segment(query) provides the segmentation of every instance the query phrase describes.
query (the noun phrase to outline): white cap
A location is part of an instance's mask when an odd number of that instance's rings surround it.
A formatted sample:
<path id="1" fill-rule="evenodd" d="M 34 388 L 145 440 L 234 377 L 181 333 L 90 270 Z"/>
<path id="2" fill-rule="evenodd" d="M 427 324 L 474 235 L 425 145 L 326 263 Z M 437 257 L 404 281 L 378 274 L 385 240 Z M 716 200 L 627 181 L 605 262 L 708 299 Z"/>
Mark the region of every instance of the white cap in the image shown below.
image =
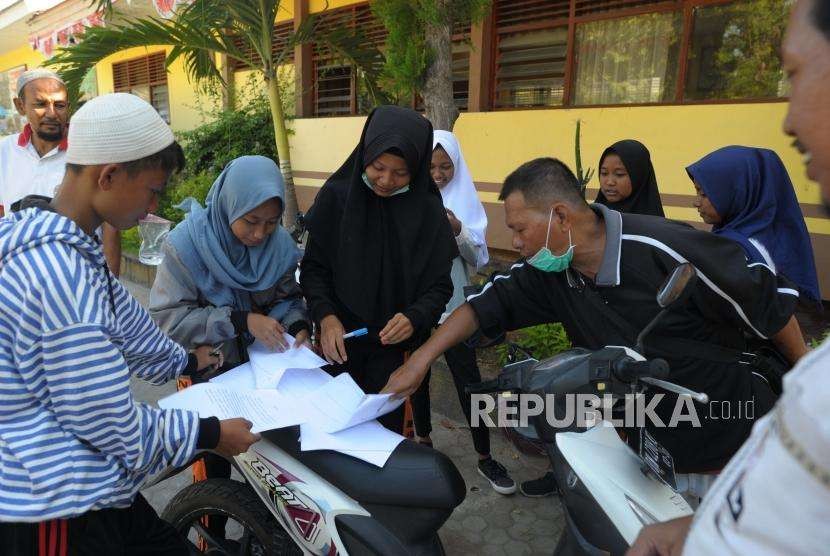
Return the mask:
<path id="1" fill-rule="evenodd" d="M 19 98 L 22 91 L 26 84 L 37 79 L 44 79 L 42 78 L 52 79 L 60 83 L 65 87 L 65 83 L 57 73 L 43 68 L 38 68 L 26 71 L 19 76 L 17 80 L 17 97 Z"/>
<path id="2" fill-rule="evenodd" d="M 175 138 L 169 127 L 150 104 L 134 95 L 126 93 L 112 93 L 93 98 L 84 104 L 72 117 L 68 135 L 66 162 L 81 165 L 95 165 L 135 161 L 157 153 L 172 144 Z"/>

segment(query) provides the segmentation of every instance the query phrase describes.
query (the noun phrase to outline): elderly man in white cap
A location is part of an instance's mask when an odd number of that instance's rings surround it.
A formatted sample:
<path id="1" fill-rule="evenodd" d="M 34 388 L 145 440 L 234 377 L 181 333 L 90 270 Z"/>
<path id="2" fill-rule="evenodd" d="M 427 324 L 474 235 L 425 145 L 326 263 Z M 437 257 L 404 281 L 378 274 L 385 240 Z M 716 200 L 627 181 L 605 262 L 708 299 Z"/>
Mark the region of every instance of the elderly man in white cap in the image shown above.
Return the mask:
<path id="1" fill-rule="evenodd" d="M 104 221 L 118 229 L 130 228 L 155 207 L 171 173 L 183 167 L 183 153 L 166 124 L 149 104 L 133 95 L 118 93 L 94 98 L 76 113 L 69 134 L 66 174 L 54 198 L 0 219 L 0 541 L 3 554 L 188 554 L 187 542 L 168 524 L 161 519 L 138 492 L 146 478 L 167 466 L 187 464 L 197 448 L 212 449 L 227 457 L 246 451 L 258 438 L 244 419 L 200 419 L 198 413 L 180 410 L 163 410 L 134 402 L 129 391 L 130 374 L 158 384 L 221 364 L 221 356 L 211 355 L 212 346 L 201 346 L 190 354 L 163 334 L 136 300 L 109 274 L 100 245 L 91 236 Z"/>
<path id="2" fill-rule="evenodd" d="M 69 107 L 66 85 L 55 72 L 39 68 L 24 72 L 17 80 L 17 98 L 13 99 L 17 110 L 28 122 L 21 133 L 12 135 L 0 140 L 0 215 L 16 210 L 21 199 L 30 195 L 38 195 L 51 198 L 63 179 L 66 159 Z M 120 233 L 115 229 L 105 224 L 99 234 L 103 241 L 104 251 L 109 266 L 115 275 L 119 275 L 121 254 Z"/>

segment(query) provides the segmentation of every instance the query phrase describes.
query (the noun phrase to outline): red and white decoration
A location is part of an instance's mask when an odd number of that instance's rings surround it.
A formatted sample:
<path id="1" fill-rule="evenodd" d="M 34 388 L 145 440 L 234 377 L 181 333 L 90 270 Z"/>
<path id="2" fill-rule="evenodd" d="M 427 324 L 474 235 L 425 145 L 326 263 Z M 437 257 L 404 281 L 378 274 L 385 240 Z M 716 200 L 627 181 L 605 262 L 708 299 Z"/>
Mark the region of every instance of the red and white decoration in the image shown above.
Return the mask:
<path id="1" fill-rule="evenodd" d="M 77 37 L 84 32 L 85 28 L 105 25 L 103 14 L 100 12 L 95 12 L 78 20 L 65 24 L 61 25 L 49 32 L 42 33 L 38 35 L 30 35 L 29 40 L 30 44 L 34 50 L 40 51 L 44 56 L 48 58 L 52 56 L 56 48 L 60 47 L 64 47 L 77 41 Z"/>

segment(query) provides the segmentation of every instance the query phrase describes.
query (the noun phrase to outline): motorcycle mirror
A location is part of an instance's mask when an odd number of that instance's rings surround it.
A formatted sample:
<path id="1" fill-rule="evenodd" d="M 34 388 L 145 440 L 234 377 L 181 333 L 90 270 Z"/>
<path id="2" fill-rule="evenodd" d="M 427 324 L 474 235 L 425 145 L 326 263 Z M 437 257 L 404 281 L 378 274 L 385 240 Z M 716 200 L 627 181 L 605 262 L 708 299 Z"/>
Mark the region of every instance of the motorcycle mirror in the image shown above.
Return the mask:
<path id="1" fill-rule="evenodd" d="M 697 277 L 695 269 L 690 263 L 683 263 L 675 268 L 660 288 L 657 295 L 657 303 L 662 308 L 667 308 L 673 305 L 683 302 L 690 294 Z"/>

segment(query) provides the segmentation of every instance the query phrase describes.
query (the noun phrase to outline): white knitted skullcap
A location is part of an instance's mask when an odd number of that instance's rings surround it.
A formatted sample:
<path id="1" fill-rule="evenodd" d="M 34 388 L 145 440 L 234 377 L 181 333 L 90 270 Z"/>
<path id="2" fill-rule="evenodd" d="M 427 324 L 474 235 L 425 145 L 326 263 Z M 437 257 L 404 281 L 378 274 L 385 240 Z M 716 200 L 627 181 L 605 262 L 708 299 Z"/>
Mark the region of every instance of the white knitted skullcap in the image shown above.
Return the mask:
<path id="1" fill-rule="evenodd" d="M 172 144 L 175 140 L 172 131 L 150 104 L 134 95 L 126 93 L 112 93 L 93 98 L 87 102 L 72 116 L 68 135 L 67 162 L 82 165 L 95 165 L 135 161 L 157 153 Z"/>
<path id="2" fill-rule="evenodd" d="M 38 68 L 26 71 L 19 76 L 17 80 L 17 97 L 19 98 L 22 91 L 26 84 L 37 79 L 41 79 L 46 78 L 54 80 L 65 86 L 65 82 L 61 79 L 57 73 L 43 68 Z"/>

